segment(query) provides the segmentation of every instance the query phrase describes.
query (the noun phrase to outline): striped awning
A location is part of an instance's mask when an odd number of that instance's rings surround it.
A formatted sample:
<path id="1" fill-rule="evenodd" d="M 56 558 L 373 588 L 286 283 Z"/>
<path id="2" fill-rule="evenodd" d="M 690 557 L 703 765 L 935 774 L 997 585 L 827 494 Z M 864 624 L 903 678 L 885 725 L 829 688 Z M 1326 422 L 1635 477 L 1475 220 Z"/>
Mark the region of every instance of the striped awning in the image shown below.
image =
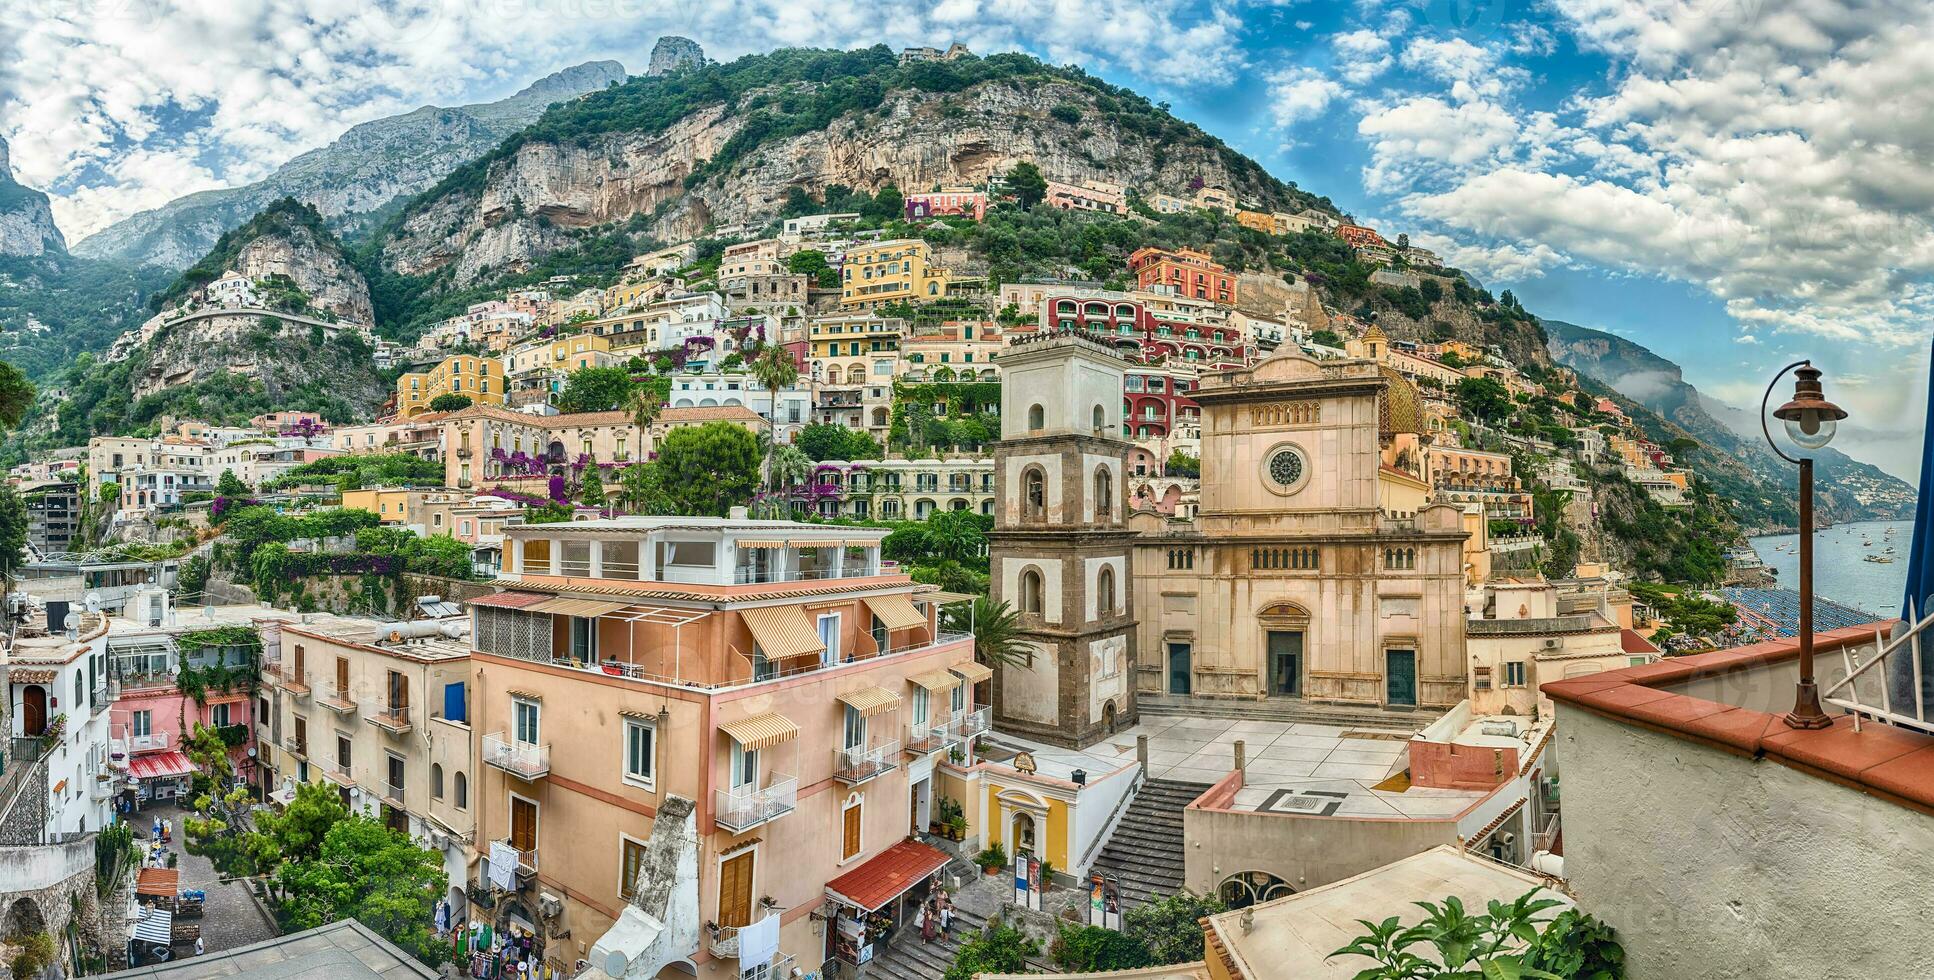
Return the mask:
<path id="1" fill-rule="evenodd" d="M 948 670 L 942 669 L 908 677 L 909 682 L 934 693 L 950 691 L 961 683 L 962 678 Z"/>
<path id="2" fill-rule="evenodd" d="M 510 609 L 526 609 L 550 600 L 554 598 L 544 593 L 505 591 L 484 596 L 466 601 L 468 605 L 475 606 Z"/>
<path id="3" fill-rule="evenodd" d="M 152 908 L 145 912 L 132 931 L 132 940 L 147 943 L 166 946 L 172 944 L 172 924 L 173 912 L 164 909 Z"/>
<path id="4" fill-rule="evenodd" d="M 972 602 L 979 596 L 954 592 L 942 591 L 936 591 L 925 595 L 924 597 L 942 605 L 949 605 L 960 602 Z"/>
<path id="5" fill-rule="evenodd" d="M 774 549 L 786 547 L 786 541 L 779 539 L 738 539 L 737 546 L 741 548 L 766 549 Z"/>
<path id="6" fill-rule="evenodd" d="M 863 548 L 876 547 L 880 545 L 883 539 L 847 539 L 842 542 L 843 546 L 849 548 Z"/>
<path id="7" fill-rule="evenodd" d="M 949 670 L 971 683 L 979 683 L 990 679 L 993 674 L 992 668 L 977 662 L 970 661 L 950 666 Z"/>
<path id="8" fill-rule="evenodd" d="M 769 712 L 722 725 L 720 729 L 744 750 L 755 751 L 792 740 L 799 735 L 800 730 L 797 724 L 790 719 L 776 712 Z"/>
<path id="9" fill-rule="evenodd" d="M 862 717 L 868 718 L 897 707 L 900 701 L 900 696 L 886 689 L 878 686 L 867 686 L 840 694 L 836 699 L 851 708 Z"/>
<path id="10" fill-rule="evenodd" d="M 906 594 L 892 594 L 870 597 L 864 600 L 874 614 L 890 629 L 896 630 L 927 626 L 927 618 L 915 608 Z"/>
<path id="11" fill-rule="evenodd" d="M 836 548 L 842 545 L 841 540 L 795 540 L 788 543 L 793 547 L 804 549 L 815 549 Z"/>
<path id="12" fill-rule="evenodd" d="M 761 651 L 769 658 L 782 659 L 823 652 L 825 648 L 817 629 L 798 605 L 748 607 L 740 611 L 740 617 L 750 630 Z"/>
<path id="13" fill-rule="evenodd" d="M 529 607 L 528 611 L 532 612 L 590 618 L 605 615 L 625 608 L 631 603 L 620 601 L 556 597 Z"/>

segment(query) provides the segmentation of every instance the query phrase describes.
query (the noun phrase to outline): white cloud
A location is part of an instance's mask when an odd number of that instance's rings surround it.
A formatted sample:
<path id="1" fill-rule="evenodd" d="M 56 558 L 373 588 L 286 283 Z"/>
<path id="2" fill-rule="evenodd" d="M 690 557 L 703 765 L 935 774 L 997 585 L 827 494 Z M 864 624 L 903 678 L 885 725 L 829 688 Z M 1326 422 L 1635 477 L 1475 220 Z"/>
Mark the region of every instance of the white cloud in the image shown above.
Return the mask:
<path id="1" fill-rule="evenodd" d="M 1402 189 L 1439 170 L 1462 171 L 1496 159 L 1516 142 L 1519 131 L 1517 120 L 1507 111 L 1489 102 L 1467 102 L 1454 105 L 1437 97 L 1419 97 L 1378 108 L 1361 118 L 1357 131 L 1372 143 L 1373 161 L 1364 173 L 1364 187 L 1374 193 L 1386 193 Z"/>
<path id="2" fill-rule="evenodd" d="M 1360 29 L 1335 35 L 1330 40 L 1338 62 L 1338 76 L 1353 85 L 1363 85 L 1392 67 L 1391 45 L 1385 38 L 1372 31 Z"/>
<path id="3" fill-rule="evenodd" d="M 1269 88 L 1271 112 L 1277 126 L 1287 129 L 1298 123 L 1321 116 L 1333 102 L 1345 94 L 1343 86 L 1316 69 L 1304 67 L 1292 67 L 1270 75 Z"/>

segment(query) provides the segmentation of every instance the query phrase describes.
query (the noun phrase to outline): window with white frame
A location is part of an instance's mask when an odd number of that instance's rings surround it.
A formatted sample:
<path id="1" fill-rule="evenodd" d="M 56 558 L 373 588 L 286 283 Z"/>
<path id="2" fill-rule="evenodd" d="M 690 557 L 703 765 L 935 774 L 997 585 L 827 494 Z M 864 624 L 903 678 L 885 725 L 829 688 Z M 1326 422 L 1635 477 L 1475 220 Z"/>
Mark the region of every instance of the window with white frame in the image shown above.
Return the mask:
<path id="1" fill-rule="evenodd" d="M 915 727 L 924 726 L 928 724 L 930 712 L 930 693 L 925 687 L 915 686 L 912 695 L 912 707 L 911 711 L 912 723 Z"/>
<path id="2" fill-rule="evenodd" d="M 865 746 L 867 731 L 867 719 L 849 705 L 845 710 L 844 719 L 843 748 L 851 750 Z"/>
<path id="3" fill-rule="evenodd" d="M 734 741 L 731 759 L 730 785 L 732 789 L 756 788 L 758 784 L 759 751 L 755 749 L 747 750 Z"/>
<path id="4" fill-rule="evenodd" d="M 1507 661 L 1502 664 L 1503 670 L 1503 676 L 1502 685 L 1506 687 L 1523 687 L 1526 683 L 1525 663 L 1521 661 Z"/>
<path id="5" fill-rule="evenodd" d="M 513 700 L 513 740 L 521 744 L 536 745 L 539 741 L 541 707 L 536 701 L 519 698 Z"/>
<path id="6" fill-rule="evenodd" d="M 627 718 L 624 724 L 624 779 L 628 782 L 644 785 L 648 788 L 655 782 L 655 758 L 656 738 L 655 723 L 643 719 Z"/>
<path id="7" fill-rule="evenodd" d="M 964 711 L 966 700 L 966 690 L 968 685 L 963 681 L 954 686 L 951 690 L 950 706 L 953 713 L 957 715 Z"/>
<path id="8" fill-rule="evenodd" d="M 139 710 L 132 713 L 132 729 L 131 734 L 136 737 L 150 736 L 153 732 L 152 725 L 152 710 Z"/>

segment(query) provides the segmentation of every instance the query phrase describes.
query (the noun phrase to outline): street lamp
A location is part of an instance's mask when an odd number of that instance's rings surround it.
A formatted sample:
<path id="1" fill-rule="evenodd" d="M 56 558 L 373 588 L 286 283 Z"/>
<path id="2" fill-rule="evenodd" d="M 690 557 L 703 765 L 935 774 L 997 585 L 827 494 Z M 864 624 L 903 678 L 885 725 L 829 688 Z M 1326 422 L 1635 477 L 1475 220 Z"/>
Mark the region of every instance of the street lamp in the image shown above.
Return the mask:
<path id="1" fill-rule="evenodd" d="M 1847 417 L 1847 412 L 1825 399 L 1820 381 L 1821 371 L 1806 360 L 1787 365 L 1773 378 L 1761 403 L 1762 431 L 1775 454 L 1799 467 L 1799 675 L 1794 709 L 1783 718 L 1789 728 L 1818 729 L 1830 726 L 1831 720 L 1822 709 L 1814 673 L 1812 553 L 1813 511 L 1813 459 L 1809 456 L 1796 459 L 1783 452 L 1772 439 L 1766 420 L 1766 406 L 1776 385 L 1789 370 L 1795 373 L 1794 397 L 1771 414 L 1783 421 L 1788 438 L 1801 449 L 1815 451 L 1825 448 L 1836 432 L 1838 421 Z"/>

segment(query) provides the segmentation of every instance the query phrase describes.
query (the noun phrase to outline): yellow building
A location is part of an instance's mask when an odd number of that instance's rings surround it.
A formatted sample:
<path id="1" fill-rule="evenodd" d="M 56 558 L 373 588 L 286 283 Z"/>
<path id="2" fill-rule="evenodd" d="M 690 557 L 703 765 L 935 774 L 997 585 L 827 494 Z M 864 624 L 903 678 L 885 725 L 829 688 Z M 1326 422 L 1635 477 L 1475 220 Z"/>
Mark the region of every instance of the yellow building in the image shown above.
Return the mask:
<path id="1" fill-rule="evenodd" d="M 470 398 L 473 404 L 500 405 L 505 403 L 505 386 L 503 365 L 500 359 L 454 354 L 426 372 L 405 373 L 398 378 L 396 393 L 396 410 L 399 417 L 408 418 L 430 411 L 430 403 L 443 394 L 459 394 Z"/>
<path id="2" fill-rule="evenodd" d="M 901 239 L 876 243 L 847 251 L 841 272 L 842 286 L 841 306 L 870 309 L 891 302 L 928 302 L 942 298 L 947 294 L 951 278 L 948 272 L 930 266 L 930 250 L 925 242 L 912 239 Z"/>
<path id="3" fill-rule="evenodd" d="M 414 524 L 420 522 L 420 511 L 425 503 L 447 503 L 466 498 L 466 494 L 451 490 L 398 487 L 379 487 L 345 491 L 342 495 L 341 506 L 345 509 L 362 510 L 377 514 L 383 524 Z"/>
<path id="4" fill-rule="evenodd" d="M 506 351 L 503 360 L 506 375 L 514 377 L 538 370 L 553 369 L 567 372 L 608 363 L 609 359 L 599 357 L 599 353 L 609 353 L 611 338 L 586 334 L 575 334 L 551 340 L 537 340 L 517 345 Z"/>
<path id="5" fill-rule="evenodd" d="M 1239 210 L 1236 214 L 1236 219 L 1239 225 L 1268 234 L 1278 234 L 1278 224 L 1274 216 L 1269 213 L 1244 210 Z"/>

